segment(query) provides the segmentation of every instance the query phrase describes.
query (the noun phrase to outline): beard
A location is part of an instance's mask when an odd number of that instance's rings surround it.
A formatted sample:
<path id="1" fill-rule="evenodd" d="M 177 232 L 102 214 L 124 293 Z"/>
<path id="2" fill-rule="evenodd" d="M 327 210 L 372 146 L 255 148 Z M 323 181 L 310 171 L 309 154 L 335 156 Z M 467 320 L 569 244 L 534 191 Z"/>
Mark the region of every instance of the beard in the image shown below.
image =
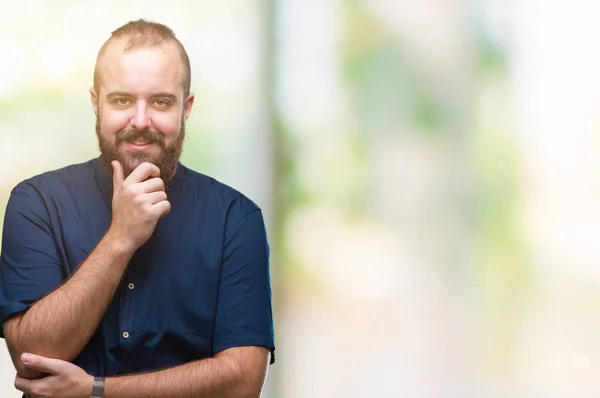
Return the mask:
<path id="1" fill-rule="evenodd" d="M 113 168 L 110 162 L 117 160 L 122 165 L 123 169 L 124 178 L 127 178 L 135 168 L 144 162 L 149 162 L 157 166 L 160 171 L 160 176 L 166 185 L 173 177 L 176 171 L 178 162 L 182 152 L 185 135 L 185 124 L 182 120 L 178 137 L 172 144 L 166 145 L 164 137 L 161 133 L 145 129 L 141 130 L 137 129 L 133 129 L 121 130 L 116 133 L 114 144 L 105 138 L 102 133 L 99 111 L 96 118 L 96 132 L 98 139 L 99 148 L 102 155 L 102 159 L 107 173 L 111 180 L 113 176 Z M 119 151 L 119 146 L 128 142 L 132 142 L 138 139 L 142 139 L 147 142 L 159 146 L 159 154 L 124 150 Z"/>

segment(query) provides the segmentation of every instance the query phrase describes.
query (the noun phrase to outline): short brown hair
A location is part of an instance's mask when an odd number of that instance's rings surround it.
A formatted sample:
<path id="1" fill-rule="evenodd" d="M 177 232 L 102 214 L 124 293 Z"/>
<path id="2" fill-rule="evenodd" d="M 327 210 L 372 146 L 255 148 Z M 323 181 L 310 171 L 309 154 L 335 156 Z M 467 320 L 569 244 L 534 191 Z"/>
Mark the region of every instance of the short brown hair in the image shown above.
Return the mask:
<path id="1" fill-rule="evenodd" d="M 112 32 L 110 37 L 102 46 L 97 56 L 94 72 L 93 82 L 96 93 L 99 92 L 100 73 L 98 67 L 98 62 L 103 55 L 109 42 L 113 39 L 128 37 L 124 51 L 142 47 L 149 47 L 162 44 L 166 40 L 170 40 L 174 41 L 179 49 L 180 57 L 183 63 L 185 69 L 185 73 L 183 82 L 184 94 L 184 99 L 189 95 L 191 82 L 191 69 L 188 55 L 184 47 L 176 37 L 172 29 L 165 25 L 155 22 L 142 19 L 138 19 L 127 23 Z"/>

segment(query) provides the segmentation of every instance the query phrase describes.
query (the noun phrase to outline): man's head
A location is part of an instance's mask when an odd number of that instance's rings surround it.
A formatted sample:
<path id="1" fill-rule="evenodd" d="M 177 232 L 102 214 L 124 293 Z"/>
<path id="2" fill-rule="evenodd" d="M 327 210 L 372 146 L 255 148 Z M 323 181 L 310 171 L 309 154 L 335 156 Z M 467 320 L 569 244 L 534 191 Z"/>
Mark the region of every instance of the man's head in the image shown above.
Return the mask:
<path id="1" fill-rule="evenodd" d="M 169 180 L 173 176 L 181 153 L 185 132 L 185 122 L 193 105 L 194 95 L 190 93 L 190 64 L 186 51 L 169 28 L 160 24 L 143 20 L 130 22 L 115 30 L 99 51 L 94 72 L 94 85 L 90 90 L 92 103 L 96 116 L 96 131 L 102 156 L 108 171 L 112 172 L 110 161 L 117 160 L 122 164 L 126 176 L 145 160 L 159 166 L 162 179 Z"/>

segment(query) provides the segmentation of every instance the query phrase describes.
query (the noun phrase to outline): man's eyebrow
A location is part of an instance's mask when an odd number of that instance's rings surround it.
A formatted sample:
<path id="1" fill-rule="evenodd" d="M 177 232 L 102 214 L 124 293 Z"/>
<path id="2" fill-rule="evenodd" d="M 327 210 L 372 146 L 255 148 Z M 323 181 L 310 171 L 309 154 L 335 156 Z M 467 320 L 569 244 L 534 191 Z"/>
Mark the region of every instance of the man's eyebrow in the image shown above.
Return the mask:
<path id="1" fill-rule="evenodd" d="M 159 92 L 154 94 L 150 97 L 155 98 L 162 98 L 171 100 L 172 102 L 176 102 L 178 97 L 174 94 L 166 92 Z M 133 96 L 129 93 L 125 92 L 112 92 L 107 95 L 107 100 L 111 100 L 115 98 L 124 98 L 122 97 L 129 98 Z"/>
<path id="2" fill-rule="evenodd" d="M 111 100 L 111 99 L 123 97 L 130 97 L 132 96 L 128 93 L 124 92 L 112 92 L 107 95 L 107 99 Z"/>
<path id="3" fill-rule="evenodd" d="M 166 92 L 158 92 L 160 93 L 156 93 L 151 97 L 156 98 L 161 98 L 168 99 L 174 102 L 178 101 L 177 100 L 177 96 L 174 94 Z"/>

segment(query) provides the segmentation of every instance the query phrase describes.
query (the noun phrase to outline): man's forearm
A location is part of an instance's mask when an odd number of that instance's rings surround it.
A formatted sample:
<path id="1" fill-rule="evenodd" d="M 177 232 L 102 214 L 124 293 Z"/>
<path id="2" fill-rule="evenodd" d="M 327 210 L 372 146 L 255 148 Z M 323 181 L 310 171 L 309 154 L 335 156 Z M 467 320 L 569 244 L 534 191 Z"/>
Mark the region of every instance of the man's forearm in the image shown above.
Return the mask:
<path id="1" fill-rule="evenodd" d="M 112 298 L 134 250 L 122 244 L 107 233 L 88 257 L 64 284 L 33 305 L 22 317 L 5 322 L 5 332 L 8 345 L 13 359 L 23 352 L 30 352 L 48 357 L 71 361 L 87 343 L 96 329 Z"/>
<path id="2" fill-rule="evenodd" d="M 258 398 L 266 376 L 266 369 L 269 359 L 267 351 L 261 347 L 241 347 L 245 352 L 244 356 L 227 355 L 201 360 L 154 372 L 106 378 L 105 398 L 194 398 L 198 397 L 209 398 Z"/>

